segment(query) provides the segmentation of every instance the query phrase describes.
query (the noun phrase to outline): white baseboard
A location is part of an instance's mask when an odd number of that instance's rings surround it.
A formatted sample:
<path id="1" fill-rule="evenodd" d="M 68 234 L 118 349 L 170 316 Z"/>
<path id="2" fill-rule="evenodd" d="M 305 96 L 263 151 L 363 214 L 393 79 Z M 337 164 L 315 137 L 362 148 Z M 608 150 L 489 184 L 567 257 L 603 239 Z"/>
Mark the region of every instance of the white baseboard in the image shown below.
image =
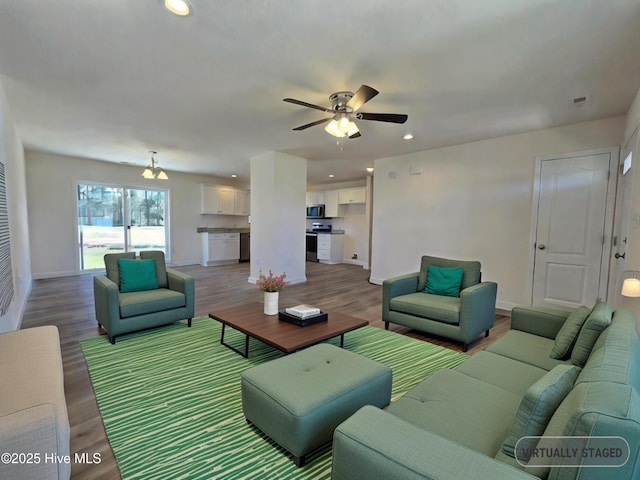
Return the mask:
<path id="1" fill-rule="evenodd" d="M 510 311 L 515 307 L 519 305 L 509 302 L 501 301 L 497 301 L 496 304 L 496 308 L 499 309 Z"/>
<path id="2" fill-rule="evenodd" d="M 22 325 L 22 322 L 30 294 L 32 289 L 33 281 L 33 277 L 28 281 L 28 282 L 24 298 L 21 307 L 20 305 L 20 310 L 16 329 L 20 329 Z"/>
<path id="3" fill-rule="evenodd" d="M 368 270 L 369 270 L 369 264 L 366 262 L 358 260 L 350 259 L 343 259 L 342 263 L 355 265 L 362 266 L 363 269 Z"/>
<path id="4" fill-rule="evenodd" d="M 104 272 L 104 268 L 102 269 L 98 269 L 78 271 L 71 271 L 53 272 L 37 273 L 33 274 L 32 278 L 37 280 L 40 279 L 45 279 L 63 277 L 73 276 L 78 275 L 89 274 L 94 275 L 99 273 Z"/>

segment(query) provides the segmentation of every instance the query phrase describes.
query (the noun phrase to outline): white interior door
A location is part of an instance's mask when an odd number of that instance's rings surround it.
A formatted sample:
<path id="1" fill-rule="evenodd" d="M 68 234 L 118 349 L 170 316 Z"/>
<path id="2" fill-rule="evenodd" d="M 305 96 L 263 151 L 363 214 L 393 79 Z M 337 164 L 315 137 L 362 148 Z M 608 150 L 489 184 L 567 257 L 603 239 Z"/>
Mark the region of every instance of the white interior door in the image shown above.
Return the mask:
<path id="1" fill-rule="evenodd" d="M 609 175 L 612 165 L 612 153 L 567 156 L 540 161 L 537 217 L 534 243 L 533 304 L 574 309 L 581 305 L 593 305 L 598 298 L 606 296 L 607 279 L 604 261 L 608 266 L 608 256 L 604 252 L 608 244 L 607 233 L 609 185 Z"/>

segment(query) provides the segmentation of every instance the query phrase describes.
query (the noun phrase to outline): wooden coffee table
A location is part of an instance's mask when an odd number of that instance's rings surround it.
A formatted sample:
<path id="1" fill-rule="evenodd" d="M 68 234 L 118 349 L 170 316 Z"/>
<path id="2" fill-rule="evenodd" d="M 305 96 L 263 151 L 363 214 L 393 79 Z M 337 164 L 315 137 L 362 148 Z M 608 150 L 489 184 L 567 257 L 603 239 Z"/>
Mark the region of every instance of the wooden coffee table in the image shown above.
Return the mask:
<path id="1" fill-rule="evenodd" d="M 335 337 L 340 336 L 340 346 L 343 346 L 344 334 L 368 325 L 368 321 L 356 318 L 348 315 L 335 312 L 328 312 L 328 320 L 302 327 L 291 323 L 279 320 L 278 315 L 268 316 L 263 314 L 263 304 L 257 302 L 210 312 L 208 316 L 222 323 L 220 343 L 246 358 L 249 354 L 249 339 L 254 338 L 288 354 Z M 244 352 L 224 342 L 226 325 L 245 334 Z"/>

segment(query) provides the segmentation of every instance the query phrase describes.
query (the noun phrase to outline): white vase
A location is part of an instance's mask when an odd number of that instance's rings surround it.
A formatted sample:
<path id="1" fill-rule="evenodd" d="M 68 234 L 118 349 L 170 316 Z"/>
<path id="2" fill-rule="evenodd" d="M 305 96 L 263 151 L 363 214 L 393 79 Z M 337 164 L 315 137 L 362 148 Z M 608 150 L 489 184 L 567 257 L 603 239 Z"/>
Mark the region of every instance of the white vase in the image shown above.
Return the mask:
<path id="1" fill-rule="evenodd" d="M 279 292 L 264 292 L 264 315 L 278 315 L 278 304 Z"/>

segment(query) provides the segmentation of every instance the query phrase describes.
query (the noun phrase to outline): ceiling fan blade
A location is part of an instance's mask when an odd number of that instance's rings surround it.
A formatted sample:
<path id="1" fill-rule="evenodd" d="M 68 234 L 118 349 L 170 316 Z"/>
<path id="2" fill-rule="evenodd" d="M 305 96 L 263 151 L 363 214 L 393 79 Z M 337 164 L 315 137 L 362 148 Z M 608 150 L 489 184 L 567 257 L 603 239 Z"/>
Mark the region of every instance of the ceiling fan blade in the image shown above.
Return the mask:
<path id="1" fill-rule="evenodd" d="M 348 137 L 351 139 L 353 139 L 358 138 L 362 136 L 360 132 L 359 131 L 355 133 L 352 135 Z"/>
<path id="2" fill-rule="evenodd" d="M 295 131 L 300 131 L 308 128 L 313 126 L 328 122 L 333 118 L 331 117 L 328 118 L 315 121 L 292 129 Z"/>
<path id="3" fill-rule="evenodd" d="M 347 107 L 351 108 L 353 111 L 357 111 L 360 107 L 369 101 L 376 96 L 379 92 L 373 88 L 366 85 L 362 85 L 355 93 L 351 99 L 347 103 Z"/>
<path id="4" fill-rule="evenodd" d="M 406 122 L 409 116 L 405 114 L 376 113 L 366 113 L 362 112 L 357 114 L 357 118 L 364 120 L 369 120 L 401 124 Z"/>
<path id="5" fill-rule="evenodd" d="M 306 107 L 315 109 L 326 112 L 333 113 L 333 110 L 331 109 L 316 105 L 306 102 L 291 98 L 284 98 L 283 101 L 294 104 Z"/>

